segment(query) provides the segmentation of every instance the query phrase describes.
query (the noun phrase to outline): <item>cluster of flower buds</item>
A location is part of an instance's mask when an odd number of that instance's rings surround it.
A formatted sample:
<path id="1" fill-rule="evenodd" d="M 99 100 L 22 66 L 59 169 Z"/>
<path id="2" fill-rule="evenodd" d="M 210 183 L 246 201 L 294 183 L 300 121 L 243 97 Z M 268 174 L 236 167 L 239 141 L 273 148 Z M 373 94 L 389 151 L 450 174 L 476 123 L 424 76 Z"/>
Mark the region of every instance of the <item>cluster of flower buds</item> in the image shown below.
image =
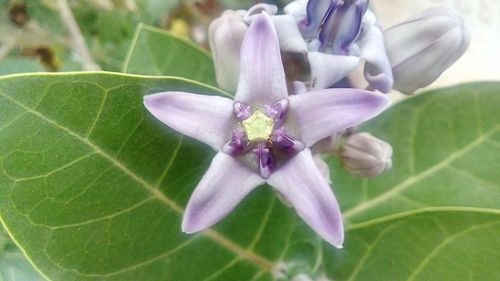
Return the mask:
<path id="1" fill-rule="evenodd" d="M 406 94 L 410 94 L 432 83 L 448 68 L 460 58 L 469 46 L 470 36 L 462 20 L 452 9 L 444 7 L 435 7 L 420 12 L 406 20 L 383 31 L 377 23 L 375 15 L 369 10 L 367 0 L 297 0 L 284 7 L 285 14 L 278 16 L 276 6 L 265 4 L 258 4 L 246 11 L 226 11 L 210 25 L 209 35 L 211 46 L 215 61 L 217 78 L 222 88 L 232 91 L 238 80 L 238 52 L 243 37 L 253 17 L 262 12 L 270 13 L 277 31 L 281 50 L 285 53 L 289 52 L 303 54 L 310 66 L 303 69 L 308 72 L 309 81 L 298 81 L 313 89 L 320 89 L 344 86 L 344 81 L 360 64 L 363 59 L 365 63 L 364 75 L 371 88 L 384 92 L 394 89 Z"/>

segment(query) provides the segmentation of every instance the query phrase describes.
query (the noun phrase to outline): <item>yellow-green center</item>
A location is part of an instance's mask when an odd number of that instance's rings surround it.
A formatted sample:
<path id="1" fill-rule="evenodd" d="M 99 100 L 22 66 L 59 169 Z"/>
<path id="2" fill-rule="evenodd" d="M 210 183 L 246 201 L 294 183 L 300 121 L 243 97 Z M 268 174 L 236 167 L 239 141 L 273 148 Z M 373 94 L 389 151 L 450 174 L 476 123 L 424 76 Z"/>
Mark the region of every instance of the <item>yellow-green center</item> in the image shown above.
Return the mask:
<path id="1" fill-rule="evenodd" d="M 250 142 L 255 141 L 264 141 L 269 138 L 273 131 L 275 121 L 258 110 L 254 110 L 256 111 L 247 119 L 242 122 L 243 127 L 246 134 L 247 138 Z"/>

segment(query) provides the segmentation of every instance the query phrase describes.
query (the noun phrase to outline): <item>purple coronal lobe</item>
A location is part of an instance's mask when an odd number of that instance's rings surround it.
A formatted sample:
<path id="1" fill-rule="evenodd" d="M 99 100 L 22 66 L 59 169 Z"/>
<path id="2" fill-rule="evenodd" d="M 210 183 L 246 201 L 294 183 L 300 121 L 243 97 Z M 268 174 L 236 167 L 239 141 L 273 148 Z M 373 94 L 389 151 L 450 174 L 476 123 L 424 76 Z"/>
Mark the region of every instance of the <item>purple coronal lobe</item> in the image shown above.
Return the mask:
<path id="1" fill-rule="evenodd" d="M 328 11 L 335 8 L 341 0 L 309 0 L 307 3 L 307 22 L 304 29 L 305 29 L 306 33 L 316 33 L 324 23 L 326 19 L 326 15 Z"/>
<path id="2" fill-rule="evenodd" d="M 300 141 L 296 140 L 288 135 L 287 134 L 284 128 L 285 127 L 281 127 L 277 129 L 276 129 L 273 134 L 272 139 L 275 145 L 284 151 L 288 152 L 289 153 L 295 153 L 305 148 L 305 145 Z"/>
<path id="3" fill-rule="evenodd" d="M 357 39 L 361 31 L 363 17 L 368 7 L 368 0 L 355 0 L 351 1 L 347 0 L 345 1 L 337 1 L 331 5 L 324 18 L 324 21 L 320 29 L 319 40 L 321 43 L 320 51 L 326 51 L 330 50 L 333 54 L 346 55 L 350 55 L 352 51 L 351 47 Z"/>
<path id="4" fill-rule="evenodd" d="M 287 110 L 288 106 L 288 100 L 286 99 L 282 99 L 281 101 L 277 102 L 272 105 L 264 105 L 265 110 L 265 114 L 269 117 L 274 119 L 276 121 L 276 125 L 279 126 L 283 123 Z"/>
<path id="5" fill-rule="evenodd" d="M 253 149 L 253 151 L 257 157 L 259 172 L 262 178 L 267 179 L 270 177 L 271 173 L 274 168 L 274 159 L 269 148 L 267 148 L 266 143 L 262 142 L 264 143 L 259 143 L 255 149 Z"/>
<path id="6" fill-rule="evenodd" d="M 236 156 L 243 154 L 247 149 L 248 145 L 248 141 L 244 132 L 233 130 L 231 139 L 224 145 L 222 151 L 228 154 Z"/>
<path id="7" fill-rule="evenodd" d="M 241 121 L 248 119 L 251 115 L 251 107 L 242 103 L 238 102 L 235 102 L 234 105 L 234 110 L 237 118 Z"/>

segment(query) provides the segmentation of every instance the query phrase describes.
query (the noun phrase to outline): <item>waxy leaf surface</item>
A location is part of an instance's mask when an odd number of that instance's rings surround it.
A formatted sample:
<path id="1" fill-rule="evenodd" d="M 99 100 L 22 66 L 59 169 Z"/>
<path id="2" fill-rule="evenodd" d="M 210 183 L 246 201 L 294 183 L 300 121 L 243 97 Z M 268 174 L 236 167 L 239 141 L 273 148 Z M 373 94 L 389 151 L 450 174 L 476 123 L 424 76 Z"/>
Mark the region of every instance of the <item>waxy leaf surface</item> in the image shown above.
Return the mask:
<path id="1" fill-rule="evenodd" d="M 0 78 L 0 218 L 6 228 L 34 265 L 48 278 L 56 280 L 269 280 L 285 271 L 290 276 L 300 271 L 313 275 L 325 274 L 337 280 L 375 280 L 381 276 L 394 280 L 454 280 L 463 275 L 478 280 L 494 280 L 498 274 L 500 233 L 498 155 L 500 142 L 497 83 L 470 84 L 424 94 L 398 104 L 364 128 L 393 144 L 395 153 L 393 171 L 372 180 L 351 179 L 331 158 L 333 186 L 346 216 L 346 241 L 344 249 L 337 250 L 322 242 L 297 216 L 293 210 L 283 206 L 267 186 L 258 188 L 230 215 L 212 230 L 197 235 L 186 235 L 180 231 L 181 214 L 191 192 L 207 167 L 213 154 L 208 147 L 178 135 L 153 118 L 142 106 L 142 95 L 165 90 L 180 90 L 212 95 L 225 95 L 214 88 L 182 79 L 138 76 L 105 73 L 17 75 Z"/>
<path id="2" fill-rule="evenodd" d="M 178 76 L 187 78 L 212 85 L 216 85 L 215 78 L 215 72 L 212 60 L 209 52 L 196 45 L 187 39 L 180 38 L 164 30 L 143 24 L 139 24 L 137 28 L 135 36 L 131 43 L 128 55 L 124 63 L 122 71 L 126 73 L 149 75 Z"/>

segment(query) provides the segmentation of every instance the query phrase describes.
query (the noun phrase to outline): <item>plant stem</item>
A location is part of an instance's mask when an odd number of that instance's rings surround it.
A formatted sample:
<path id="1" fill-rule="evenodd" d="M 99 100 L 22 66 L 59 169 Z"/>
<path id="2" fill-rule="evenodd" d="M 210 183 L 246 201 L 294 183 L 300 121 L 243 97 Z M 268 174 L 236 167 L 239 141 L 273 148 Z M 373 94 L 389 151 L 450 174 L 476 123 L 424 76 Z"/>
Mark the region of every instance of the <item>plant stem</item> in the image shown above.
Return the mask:
<path id="1" fill-rule="evenodd" d="M 70 35 L 73 47 L 81 59 L 83 70 L 90 71 L 97 70 L 101 70 L 100 66 L 95 63 L 87 46 L 85 40 L 77 23 L 67 1 L 68 0 L 58 0 L 57 2 L 61 19 L 66 28 Z"/>

